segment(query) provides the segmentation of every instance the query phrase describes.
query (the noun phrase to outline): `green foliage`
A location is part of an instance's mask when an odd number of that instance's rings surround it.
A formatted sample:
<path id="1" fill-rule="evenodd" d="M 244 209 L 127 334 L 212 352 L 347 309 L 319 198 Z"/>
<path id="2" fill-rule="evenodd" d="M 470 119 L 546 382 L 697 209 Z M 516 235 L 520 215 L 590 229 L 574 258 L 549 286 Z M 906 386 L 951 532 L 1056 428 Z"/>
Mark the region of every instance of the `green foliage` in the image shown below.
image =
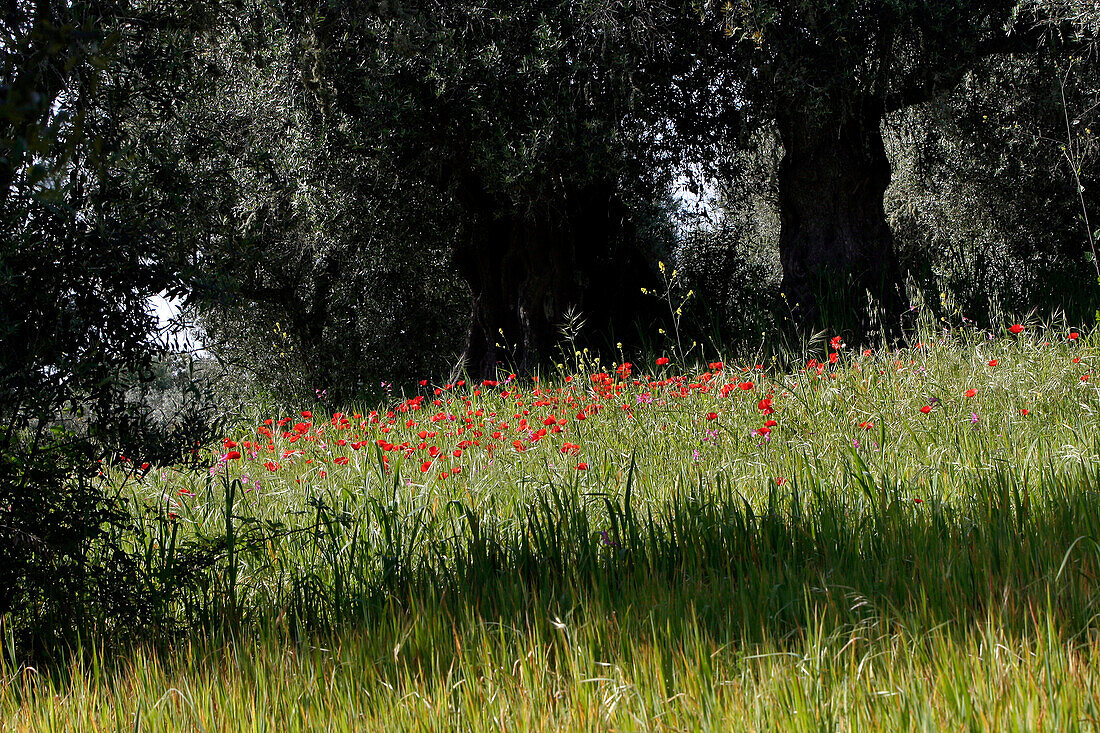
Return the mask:
<path id="1" fill-rule="evenodd" d="M 105 80 L 127 26 L 118 7 L 38 3 L 23 16 L 8 13 L 2 20 L 13 41 L 5 50 L 0 111 L 0 149 L 7 151 L 0 167 L 0 453 L 0 620 L 21 653 L 52 653 L 81 633 L 122 632 L 155 622 L 159 594 L 129 549 L 135 526 L 123 500 L 96 475 L 123 454 L 140 463 L 184 462 L 208 435 L 210 411 L 198 386 L 191 384 L 171 411 L 158 411 L 142 397 L 155 380 L 154 368 L 173 354 L 166 334 L 159 334 L 147 300 L 156 293 L 178 294 L 184 288 L 179 262 L 161 228 L 157 210 L 121 193 L 125 159 Z"/>
<path id="2" fill-rule="evenodd" d="M 888 209 L 898 239 L 901 258 L 930 294 L 947 289 L 966 316 L 989 323 L 991 302 L 1013 311 L 1062 309 L 1078 323 L 1092 317 L 1100 294 L 1095 284 L 1096 266 L 1082 214 L 1098 210 L 1096 163 L 1100 125 L 1096 73 L 1085 65 L 993 57 L 974 70 L 957 90 L 933 103 L 913 108 L 892 122 L 890 139 L 898 169 L 895 184 L 888 195 Z M 1072 167 L 1079 169 L 1080 194 Z M 1072 162 L 1064 153 L 1073 149 Z"/>
<path id="3" fill-rule="evenodd" d="M 767 129 L 755 135 L 746 146 L 726 146 L 716 161 L 709 180 L 696 182 L 696 204 L 684 214 L 674 252 L 674 265 L 683 275 L 686 285 L 697 294 L 697 303 L 690 316 L 699 338 L 729 347 L 744 344 L 757 345 L 763 332 L 774 332 L 777 320 L 787 315 L 780 304 L 782 270 L 779 261 L 778 243 L 780 230 L 777 175 L 782 149 L 774 129 Z"/>
<path id="4" fill-rule="evenodd" d="M 717 341 L 758 334 L 769 310 L 791 316 L 773 279 L 776 265 L 779 142 L 775 126 L 778 101 L 812 87 L 820 105 L 878 113 L 947 93 L 964 79 L 998 80 L 1001 97 L 1013 97 L 1012 73 L 996 76 L 1001 51 L 1023 53 L 1020 67 L 1038 75 L 1047 63 L 1033 53 L 1045 37 L 1075 26 L 1073 8 L 967 3 L 950 5 L 741 3 L 702 14 L 658 3 L 547 2 L 526 3 L 265 3 L 243 6 L 198 3 L 189 13 L 154 6 L 152 29 L 125 45 L 117 68 L 136 69 L 151 83 L 138 94 L 128 93 L 122 75 L 114 95 L 129 176 L 119 187 L 134 207 L 152 202 L 190 266 L 189 313 L 202 322 L 205 346 L 257 387 L 283 400 L 325 392 L 332 400 L 376 393 L 383 381 L 406 383 L 451 367 L 478 324 L 508 352 L 532 343 L 531 314 L 545 312 L 554 324 L 572 307 L 586 312 L 595 342 L 614 343 L 632 335 L 630 326 L 604 329 L 603 303 L 585 294 L 603 293 L 655 329 L 653 318 L 630 299 L 656 262 L 679 250 L 679 264 L 701 296 L 696 314 L 735 315 L 729 323 L 698 329 Z M 893 150 L 907 177 L 889 201 L 906 263 L 928 289 L 946 279 L 973 313 L 981 288 L 995 286 L 1012 306 L 1035 301 L 1042 286 L 958 261 L 993 262 L 974 243 L 988 226 L 958 223 L 967 211 L 1008 209 L 1012 186 L 974 191 L 1000 155 L 1026 161 L 1035 152 L 983 138 L 981 153 L 956 129 L 944 145 L 970 145 L 959 166 L 938 172 L 932 188 L 907 173 L 953 122 L 923 106 L 903 138 L 928 140 L 921 154 Z M 653 204 L 688 164 L 701 164 L 721 189 L 727 216 L 719 229 L 670 246 L 666 213 Z M 1001 258 L 1010 246 L 1036 253 L 1057 238 L 1058 254 L 1018 254 L 1030 277 L 1042 269 L 1051 283 L 1075 266 L 1064 220 L 1048 230 L 989 214 L 987 224 L 1003 228 L 993 251 Z M 614 247 L 587 262 L 600 243 L 583 237 L 595 229 L 575 204 L 602 199 L 620 227 Z M 1038 202 L 1051 202 L 1063 192 L 1050 176 L 1027 189 Z M 498 324 L 477 308 L 495 298 L 518 311 Z M 1049 133 L 1050 107 L 1017 112 Z M 955 177 L 952 198 L 926 207 L 947 177 Z M 515 279 L 536 295 L 508 290 Z M 1076 40 L 1065 36 L 1050 51 Z"/>
<path id="5" fill-rule="evenodd" d="M 953 88 L 977 60 L 997 51 L 1034 52 L 1038 38 L 1032 14 L 1019 14 L 1016 0 L 997 2 L 916 3 L 908 2 L 783 3 L 762 1 L 716 5 L 714 20 L 721 22 L 728 40 L 729 58 L 724 62 L 741 73 L 730 80 L 740 89 L 746 103 L 743 117 L 732 120 L 766 125 L 794 96 L 809 94 L 808 110 L 829 114 L 839 105 L 852 116 L 902 108 Z"/>

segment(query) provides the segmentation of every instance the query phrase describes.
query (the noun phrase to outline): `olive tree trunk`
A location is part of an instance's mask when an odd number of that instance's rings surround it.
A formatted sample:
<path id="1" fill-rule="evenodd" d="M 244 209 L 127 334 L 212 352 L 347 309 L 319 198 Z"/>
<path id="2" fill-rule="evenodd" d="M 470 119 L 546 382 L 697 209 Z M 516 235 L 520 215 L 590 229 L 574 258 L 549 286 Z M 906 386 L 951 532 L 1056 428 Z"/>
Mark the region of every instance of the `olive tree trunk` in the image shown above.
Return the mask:
<path id="1" fill-rule="evenodd" d="M 500 206 L 501 215 L 484 206 L 480 220 L 454 254 L 456 262 L 471 292 L 471 317 L 461 366 L 473 377 L 492 378 L 500 368 L 528 373 L 559 356 L 562 325 L 570 311 L 576 312 L 587 323 L 581 339 L 588 344 L 605 344 L 624 339 L 634 332 L 634 321 L 640 316 L 640 287 L 649 284 L 647 268 L 630 240 L 625 209 L 619 204 L 611 186 L 589 186 L 575 191 L 556 207 L 540 211 L 518 213 Z"/>
<path id="2" fill-rule="evenodd" d="M 905 297 L 891 231 L 884 212 L 884 194 L 892 177 L 880 127 L 882 112 L 879 104 L 833 111 L 819 101 L 803 98 L 780 105 L 777 121 L 785 153 L 779 168 L 779 197 L 781 226 L 779 246 L 783 273 L 782 290 L 799 326 L 854 331 L 853 336 L 864 337 L 877 327 L 874 316 L 868 312 L 868 292 L 873 299 L 888 333 L 894 331 L 905 305 Z"/>

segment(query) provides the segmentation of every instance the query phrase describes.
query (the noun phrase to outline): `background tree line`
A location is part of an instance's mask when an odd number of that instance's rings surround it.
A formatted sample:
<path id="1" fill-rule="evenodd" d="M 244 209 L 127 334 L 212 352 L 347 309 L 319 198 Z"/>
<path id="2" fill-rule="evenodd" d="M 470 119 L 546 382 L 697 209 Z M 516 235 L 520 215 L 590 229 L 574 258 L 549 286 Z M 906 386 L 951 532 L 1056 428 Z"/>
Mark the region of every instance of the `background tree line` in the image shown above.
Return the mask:
<path id="1" fill-rule="evenodd" d="M 170 593 L 171 581 L 127 555 L 123 514 L 94 479 L 101 465 L 131 454 L 153 463 L 185 461 L 208 436 L 217 412 L 200 373 L 214 362 L 278 400 L 376 398 L 384 385 L 463 370 L 476 377 L 536 369 L 560 356 L 562 325 L 579 315 L 587 322 L 571 343 L 596 350 L 657 351 L 675 313 L 646 293 L 669 287 L 658 262 L 679 270 L 675 287 L 695 291 L 681 327 L 687 339 L 724 349 L 756 348 L 761 332 L 834 330 L 854 341 L 901 333 L 913 291 L 942 316 L 988 322 L 998 310 L 1063 309 L 1075 322 L 1091 322 L 1098 306 L 1096 157 L 1100 97 L 1095 47 L 1100 13 L 1085 0 L 1006 2 L 682 2 L 678 0 L 417 0 L 192 0 L 9 0 L 0 7 L 0 363 L 0 614 L 17 618 L 30 637 L 71 629 L 88 603 L 111 603 L 120 624 L 154 621 L 157 594 Z M 198 369 L 182 352 L 183 323 L 158 326 L 148 299 L 157 294 L 178 300 L 206 348 Z M 684 207 L 678 188 L 708 200 L 704 215 Z M 101 597 L 94 590 L 110 572 L 120 592 Z"/>
<path id="2" fill-rule="evenodd" d="M 203 250 L 209 278 L 191 297 L 209 338 L 254 374 L 270 374 L 273 353 L 300 394 L 325 389 L 346 395 L 391 377 L 410 379 L 458 365 L 486 377 L 499 367 L 530 369 L 557 356 L 558 329 L 568 311 L 586 316 L 585 345 L 653 344 L 667 314 L 640 290 L 658 285 L 657 261 L 672 261 L 696 296 L 689 328 L 728 347 L 788 319 L 804 331 L 828 326 L 857 338 L 899 328 L 908 276 L 929 293 L 950 292 L 968 318 L 986 320 L 991 300 L 1007 309 L 1064 307 L 1077 319 L 1094 311 L 1092 249 L 1082 217 L 1094 204 L 1096 134 L 1095 10 L 1084 4 L 853 3 L 828 8 L 812 3 L 618 3 L 580 1 L 513 4 L 327 2 L 251 5 L 221 14 L 191 51 L 206 62 L 206 89 L 190 94 L 174 140 L 204 135 L 234 163 L 213 167 L 224 180 L 191 173 L 231 215 Z M 685 215 L 671 191 L 684 183 L 715 198 L 709 222 Z M 260 313 L 282 325 L 267 334 L 254 326 Z"/>

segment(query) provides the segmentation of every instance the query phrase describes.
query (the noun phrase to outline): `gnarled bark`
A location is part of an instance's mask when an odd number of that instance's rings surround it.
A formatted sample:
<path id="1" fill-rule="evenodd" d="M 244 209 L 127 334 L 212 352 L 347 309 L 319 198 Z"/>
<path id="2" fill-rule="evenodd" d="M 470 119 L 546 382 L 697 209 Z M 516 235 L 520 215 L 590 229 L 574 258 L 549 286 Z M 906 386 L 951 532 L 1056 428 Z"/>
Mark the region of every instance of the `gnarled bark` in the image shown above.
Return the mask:
<path id="1" fill-rule="evenodd" d="M 783 272 L 782 289 L 801 326 L 853 330 L 856 337 L 866 336 L 875 323 L 866 309 L 868 291 L 883 311 L 883 326 L 893 331 L 906 302 L 891 231 L 885 216 L 883 197 L 892 175 L 880 128 L 882 106 L 874 104 L 836 109 L 803 98 L 780 105 L 777 121 L 785 152 L 779 171 L 779 195 L 781 226 L 779 247 Z"/>

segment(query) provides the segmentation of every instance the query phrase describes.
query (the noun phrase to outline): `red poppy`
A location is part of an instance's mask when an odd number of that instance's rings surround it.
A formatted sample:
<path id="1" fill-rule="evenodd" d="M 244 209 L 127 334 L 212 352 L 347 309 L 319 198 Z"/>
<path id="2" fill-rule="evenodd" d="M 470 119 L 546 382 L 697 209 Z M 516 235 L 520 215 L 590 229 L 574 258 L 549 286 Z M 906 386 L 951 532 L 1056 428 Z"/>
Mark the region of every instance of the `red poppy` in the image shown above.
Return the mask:
<path id="1" fill-rule="evenodd" d="M 926 414 L 930 413 L 931 409 L 930 405 L 925 405 L 920 408 L 920 412 Z"/>
<path id="2" fill-rule="evenodd" d="M 666 357 L 660 357 L 656 359 L 656 366 L 662 366 L 666 365 L 670 363 L 670 359 Z"/>
<path id="3" fill-rule="evenodd" d="M 1085 374 L 1080 377 L 1080 381 L 1085 382 L 1089 380 L 1090 376 L 1089 374 Z"/>
<path id="4" fill-rule="evenodd" d="M 965 392 L 965 396 L 969 398 L 972 397 L 976 396 L 976 389 L 969 389 Z"/>
<path id="5" fill-rule="evenodd" d="M 234 441 L 230 439 L 226 438 L 223 442 L 223 446 L 228 449 L 236 448 L 238 444 Z"/>
<path id="6" fill-rule="evenodd" d="M 997 366 L 999 362 L 998 361 L 997 359 L 991 359 L 988 363 L 989 366 L 993 367 Z"/>
<path id="7" fill-rule="evenodd" d="M 717 419 L 718 415 L 714 412 L 710 412 L 706 414 L 706 418 L 708 421 L 712 421 Z"/>
<path id="8" fill-rule="evenodd" d="M 764 423 L 764 427 L 769 428 L 773 427 L 777 425 L 777 421 L 773 420 L 774 419 L 769 419 Z"/>
<path id="9" fill-rule="evenodd" d="M 1020 409 L 1019 411 L 1021 415 L 1026 416 L 1030 413 L 1028 409 Z"/>
<path id="10" fill-rule="evenodd" d="M 835 349 L 839 349 L 842 344 L 842 338 L 839 336 L 835 336 L 831 338 L 829 343 L 831 348 Z"/>
<path id="11" fill-rule="evenodd" d="M 426 473 L 430 470 L 432 465 L 432 461 L 426 461 L 421 464 L 420 469 L 421 473 Z"/>
<path id="12" fill-rule="evenodd" d="M 312 418 L 312 412 L 307 410 L 306 410 L 300 412 L 300 415 L 304 418 L 308 419 Z"/>
<path id="13" fill-rule="evenodd" d="M 1079 336 L 1080 335 L 1076 332 L 1073 332 L 1069 333 L 1067 338 L 1070 340 L 1077 340 Z"/>
<path id="14" fill-rule="evenodd" d="M 587 463 L 583 462 L 575 466 L 575 470 L 583 471 L 588 470 L 589 466 Z"/>
<path id="15" fill-rule="evenodd" d="M 770 427 L 766 426 L 759 428 L 755 431 L 757 435 L 761 436 L 765 436 L 769 435 L 771 431 Z"/>
<path id="16" fill-rule="evenodd" d="M 1014 334 L 1020 334 L 1024 329 L 1023 325 L 1018 324 L 1013 324 L 1009 329 L 1010 332 Z"/>
<path id="17" fill-rule="evenodd" d="M 738 384 L 739 388 L 744 391 L 752 390 L 754 387 L 754 383 L 750 381 L 745 381 L 747 382 L 742 382 Z"/>
<path id="18" fill-rule="evenodd" d="M 708 364 L 709 368 L 714 371 L 722 371 L 724 368 L 724 362 L 719 361 L 717 362 L 713 362 Z"/>
<path id="19" fill-rule="evenodd" d="M 837 352 L 830 352 L 828 358 L 830 364 L 836 364 L 838 360 L 839 356 Z"/>
<path id="20" fill-rule="evenodd" d="M 859 427 L 865 430 L 869 430 L 875 426 L 873 422 L 866 421 L 859 423 Z"/>
<path id="21" fill-rule="evenodd" d="M 769 398 L 765 398 L 759 401 L 758 408 L 763 414 L 768 415 L 772 414 L 776 411 L 773 406 L 772 400 L 769 396 Z"/>
<path id="22" fill-rule="evenodd" d="M 334 463 L 337 465 L 347 465 L 349 462 L 349 458 L 345 456 L 339 456 L 334 459 Z"/>
<path id="23" fill-rule="evenodd" d="M 226 460 L 236 460 L 241 458 L 241 453 L 235 450 L 231 450 L 226 455 Z"/>

